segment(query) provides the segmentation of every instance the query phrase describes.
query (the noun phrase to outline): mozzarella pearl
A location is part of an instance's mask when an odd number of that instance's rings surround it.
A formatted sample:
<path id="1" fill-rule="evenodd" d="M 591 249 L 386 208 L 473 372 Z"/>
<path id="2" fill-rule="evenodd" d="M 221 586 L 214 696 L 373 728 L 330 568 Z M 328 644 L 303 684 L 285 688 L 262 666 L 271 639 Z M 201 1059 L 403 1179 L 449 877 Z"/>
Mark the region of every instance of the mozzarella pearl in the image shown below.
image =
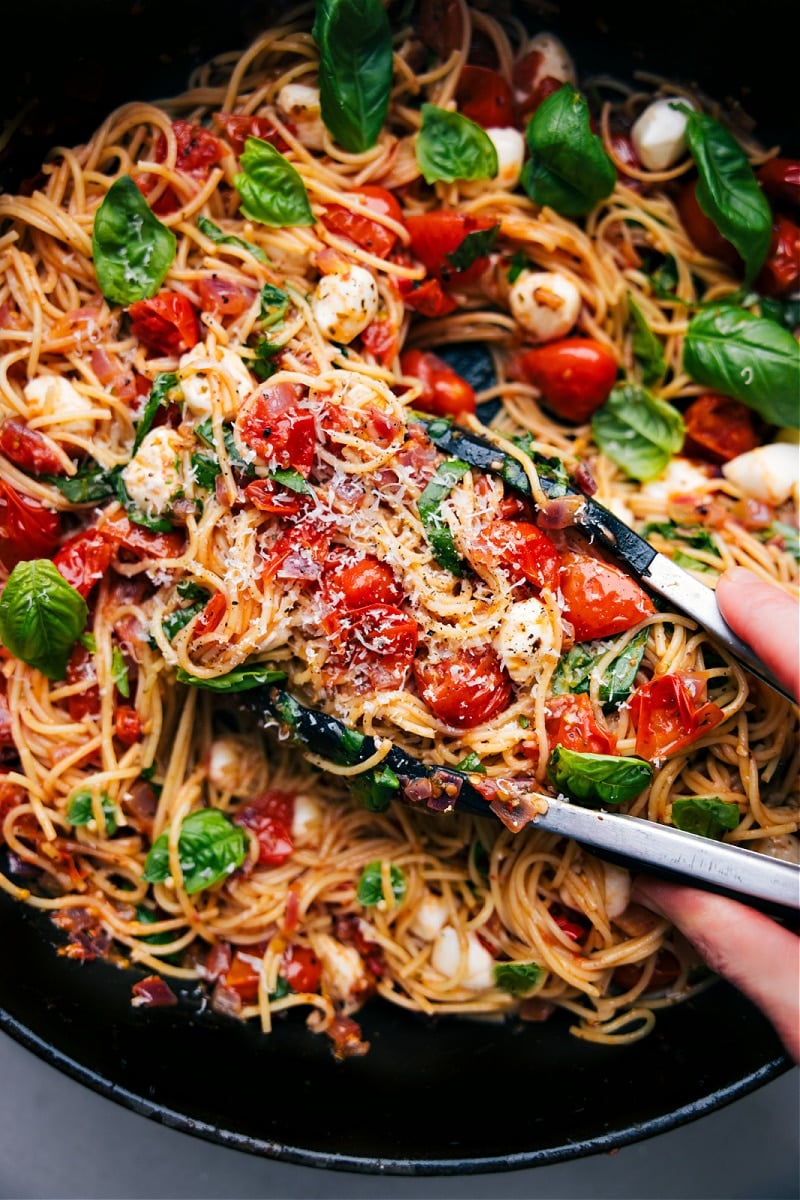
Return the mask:
<path id="1" fill-rule="evenodd" d="M 182 486 L 180 467 L 181 439 L 175 430 L 165 427 L 159 427 L 146 435 L 136 455 L 124 469 L 121 476 L 129 497 L 140 511 L 150 517 L 161 516 L 170 509 L 172 499 Z"/>
<path id="2" fill-rule="evenodd" d="M 639 160 L 647 170 L 658 171 L 666 170 L 674 165 L 685 155 L 687 148 L 686 132 L 688 116 L 674 107 L 678 102 L 689 108 L 695 108 L 689 101 L 673 98 L 662 98 L 651 103 L 638 117 L 631 130 L 631 139 Z"/>
<path id="3" fill-rule="evenodd" d="M 314 949 L 322 964 L 326 992 L 332 1000 L 337 1000 L 346 1005 L 356 1004 L 369 988 L 369 983 L 360 954 L 354 947 L 345 945 L 326 934 L 319 934 L 314 941 Z"/>
<path id="4" fill-rule="evenodd" d="M 181 357 L 179 365 L 179 376 L 185 404 L 185 411 L 199 422 L 212 415 L 214 396 L 218 398 L 221 415 L 224 420 L 232 419 L 243 402 L 253 389 L 253 380 L 239 355 L 230 350 L 216 347 L 212 350 L 201 342 Z"/>
<path id="5" fill-rule="evenodd" d="M 311 301 L 313 315 L 323 334 L 332 341 L 347 344 L 360 334 L 375 318 L 379 305 L 379 296 L 375 279 L 370 271 L 358 265 L 353 265 L 344 271 L 325 275 L 320 280 Z"/>
<path id="6" fill-rule="evenodd" d="M 253 797 L 266 789 L 268 776 L 266 759 L 261 745 L 253 739 L 243 735 L 232 734 L 212 740 L 208 755 L 207 766 L 209 782 L 219 790 L 240 797 Z"/>
<path id="7" fill-rule="evenodd" d="M 775 506 L 782 504 L 798 489 L 798 479 L 800 472 L 800 451 L 797 445 L 781 442 L 759 447 L 741 455 L 726 463 L 721 467 L 724 477 L 736 485 L 747 497 Z"/>
<path id="8" fill-rule="evenodd" d="M 488 989 L 494 986 L 494 960 L 473 931 L 468 931 L 466 939 L 466 959 L 462 961 L 462 952 L 457 931 L 452 926 L 448 925 L 442 929 L 433 945 L 430 963 L 438 973 L 448 978 L 455 978 L 463 968 L 463 975 L 460 981 L 465 988 L 476 991 Z"/>
<path id="9" fill-rule="evenodd" d="M 500 187 L 513 189 L 518 183 L 523 166 L 525 154 L 525 139 L 520 131 L 512 127 L 489 128 L 485 131 L 495 147 L 498 163 L 498 171 L 493 182 Z"/>
<path id="10" fill-rule="evenodd" d="M 540 655 L 548 649 L 552 651 L 552 627 L 545 607 L 535 596 L 525 600 L 512 603 L 506 611 L 497 634 L 493 640 L 493 646 L 513 681 L 520 685 L 531 683 L 540 672 L 541 663 Z"/>
<path id="11" fill-rule="evenodd" d="M 537 51 L 540 56 L 536 73 L 533 83 L 534 88 L 544 77 L 548 76 L 565 82 L 576 83 L 576 73 L 573 61 L 564 44 L 554 34 L 543 32 L 535 36 L 528 44 L 526 54 Z"/>
<path id="12" fill-rule="evenodd" d="M 446 901 L 440 896 L 426 890 L 414 913 L 409 925 L 410 930 L 425 942 L 433 941 L 442 930 L 448 919 L 448 907 Z"/>
<path id="13" fill-rule="evenodd" d="M 93 410 L 92 402 L 75 388 L 68 380 L 59 375 L 43 375 L 32 378 L 25 386 L 24 393 L 28 406 L 28 419 L 55 418 L 52 428 L 48 419 L 47 431 L 56 441 L 59 437 L 59 430 L 77 436 L 92 437 L 95 427 L 95 419 L 90 415 Z"/>
<path id="14" fill-rule="evenodd" d="M 297 132 L 298 140 L 305 146 L 312 149 L 323 149 L 325 142 L 325 127 L 321 117 L 320 90 L 306 84 L 290 83 L 281 88 L 276 101 L 277 107 L 284 118 L 292 122 Z"/>
<path id="15" fill-rule="evenodd" d="M 509 296 L 511 312 L 517 322 L 534 341 L 544 343 L 564 337 L 572 330 L 578 318 L 581 307 L 581 297 L 577 287 L 565 276 L 556 272 L 536 272 L 524 271 L 512 286 Z"/>
<path id="16" fill-rule="evenodd" d="M 323 814 L 321 806 L 315 799 L 304 793 L 299 793 L 295 796 L 291 834 L 293 842 L 298 846 L 315 844 L 319 842 L 323 825 Z"/>

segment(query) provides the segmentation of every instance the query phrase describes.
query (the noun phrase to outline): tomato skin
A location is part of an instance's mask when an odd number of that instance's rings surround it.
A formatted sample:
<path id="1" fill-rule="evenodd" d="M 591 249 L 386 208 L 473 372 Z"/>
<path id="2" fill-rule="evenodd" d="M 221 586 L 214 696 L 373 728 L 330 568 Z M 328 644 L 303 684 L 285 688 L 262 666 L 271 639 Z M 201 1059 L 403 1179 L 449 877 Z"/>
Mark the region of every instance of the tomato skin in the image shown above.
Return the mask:
<path id="1" fill-rule="evenodd" d="M 800 207 L 800 160 L 781 157 L 775 157 L 764 164 L 755 172 L 758 181 L 768 196 Z"/>
<path id="2" fill-rule="evenodd" d="M 220 317 L 238 317 L 252 306 L 257 294 L 255 290 L 237 282 L 219 277 L 209 277 L 203 276 L 197 282 L 198 291 L 202 310 Z"/>
<path id="3" fill-rule="evenodd" d="M 684 455 L 702 458 L 717 464 L 724 463 L 756 447 L 761 442 L 757 432 L 753 411 L 740 402 L 716 393 L 706 393 L 691 402 L 684 414 L 686 434 L 683 450 Z"/>
<path id="4" fill-rule="evenodd" d="M 425 46 L 443 59 L 447 59 L 452 51 L 460 47 L 464 37 L 463 19 L 457 0 L 422 0 L 416 22 L 416 33 Z"/>
<path id="5" fill-rule="evenodd" d="M 294 853 L 294 844 L 291 833 L 294 814 L 294 793 L 272 788 L 248 802 L 234 817 L 234 822 L 250 830 L 256 837 L 259 847 L 259 864 L 266 866 L 282 866 Z"/>
<path id="6" fill-rule="evenodd" d="M 214 113 L 214 120 L 222 128 L 237 158 L 243 151 L 248 137 L 256 137 L 273 145 L 279 152 L 284 153 L 289 147 L 271 120 L 262 116 L 219 113 Z"/>
<path id="7" fill-rule="evenodd" d="M 555 696 L 548 700 L 545 712 L 545 720 L 550 752 L 558 745 L 575 752 L 614 755 L 616 750 L 616 739 L 613 734 L 598 723 L 590 699 L 586 693 Z"/>
<path id="8" fill-rule="evenodd" d="M 115 736 L 126 746 L 131 746 L 140 740 L 142 735 L 141 719 L 135 709 L 130 706 L 123 706 L 115 707 L 114 716 L 114 728 Z"/>
<path id="9" fill-rule="evenodd" d="M 262 578 L 267 582 L 279 574 L 285 577 L 306 582 L 315 582 L 320 576 L 330 545 L 330 535 L 320 530 L 309 522 L 300 521 L 280 536 L 272 548 L 262 570 Z"/>
<path id="10" fill-rule="evenodd" d="M 158 533 L 137 525 L 123 515 L 119 515 L 105 521 L 102 526 L 102 532 L 112 543 L 115 549 L 121 548 L 140 559 L 169 559 L 181 557 L 185 544 L 185 535 L 181 532 Z"/>
<path id="11" fill-rule="evenodd" d="M 284 469 L 293 468 L 307 478 L 313 466 L 316 440 L 314 416 L 309 410 L 300 408 L 298 402 L 301 393 L 294 385 L 282 383 L 263 387 L 247 410 L 236 418 L 236 426 L 241 440 L 266 461 L 275 460 L 278 467 Z"/>
<path id="12" fill-rule="evenodd" d="M 724 718 L 724 713 L 716 704 L 705 700 L 705 677 L 685 672 L 666 675 L 653 679 L 635 690 L 629 701 L 629 709 L 636 731 L 635 753 L 642 758 L 659 760 L 681 750 L 719 725 Z"/>
<path id="13" fill-rule="evenodd" d="M 41 558 L 49 558 L 58 546 L 61 530 L 61 523 L 59 514 L 46 508 L 37 501 L 19 492 L 9 484 L 0 479 L 0 560 L 10 572 L 18 562 Z"/>
<path id="14" fill-rule="evenodd" d="M 171 124 L 177 141 L 176 160 L 176 168 L 189 174 L 203 178 L 207 178 L 210 168 L 224 158 L 225 148 L 219 140 L 204 127 L 179 118 Z M 156 161 L 163 162 L 166 158 L 166 139 L 162 136 L 156 149 L 155 155 Z"/>
<path id="15" fill-rule="evenodd" d="M 255 960 L 259 957 L 254 953 L 247 953 L 236 949 L 233 954 L 230 965 L 222 977 L 224 987 L 236 992 L 243 1004 L 252 1004 L 257 1001 L 260 976 Z"/>
<path id="16" fill-rule="evenodd" d="M 388 227 L 341 205 L 327 205 L 320 219 L 330 231 L 347 238 L 372 254 L 385 259 L 395 247 L 398 235 Z M 352 190 L 350 194 L 365 207 L 376 213 L 403 224 L 403 214 L 400 205 L 392 193 L 380 186 L 366 185 Z"/>
<path id="17" fill-rule="evenodd" d="M 142 343 L 155 352 L 165 354 L 181 354 L 195 346 L 200 339 L 200 325 L 195 311 L 190 301 L 180 293 L 163 291 L 151 298 L 137 301 L 128 307 L 127 312 L 131 320 L 131 331 Z"/>
<path id="18" fill-rule="evenodd" d="M 289 945 L 283 953 L 279 973 L 286 981 L 292 990 L 296 992 L 318 992 L 322 970 L 321 962 L 310 948 L 297 945 Z"/>
<path id="19" fill-rule="evenodd" d="M 399 332 L 393 322 L 385 318 L 375 318 L 364 330 L 361 335 L 361 342 L 363 349 L 374 356 L 382 366 L 388 366 L 393 362 L 397 355 L 399 348 Z"/>
<path id="20" fill-rule="evenodd" d="M 785 217 L 777 215 L 773 223 L 773 233 L 768 255 L 754 283 L 755 288 L 765 295 L 779 297 L 792 293 L 800 281 L 800 227 Z"/>
<path id="21" fill-rule="evenodd" d="M 618 365 L 613 352 L 605 345 L 590 338 L 569 337 L 527 350 L 520 358 L 520 366 L 527 380 L 541 391 L 541 403 L 561 419 L 579 424 L 586 422 L 607 400 L 616 381 Z"/>
<path id="22" fill-rule="evenodd" d="M 33 475 L 52 474 L 62 475 L 66 472 L 63 464 L 42 434 L 29 428 L 25 422 L 17 418 L 8 417 L 0 425 L 0 452 L 20 469 Z"/>
<path id="23" fill-rule="evenodd" d="M 448 210 L 438 210 L 422 214 L 413 214 L 406 217 L 406 226 L 410 235 L 410 244 L 412 252 L 424 265 L 428 274 L 438 279 L 446 286 L 467 284 L 478 279 L 488 264 L 488 257 L 480 257 L 465 270 L 459 271 L 453 268 L 446 256 L 456 251 L 468 234 L 489 230 L 495 226 L 496 220 L 486 217 L 479 217 Z"/>
<path id="24" fill-rule="evenodd" d="M 569 552 L 564 555 L 560 578 L 560 584 L 564 600 L 564 617 L 572 623 L 576 643 L 606 637 L 629 630 L 655 611 L 652 601 L 639 585 L 619 568 L 590 556 Z"/>
<path id="25" fill-rule="evenodd" d="M 53 558 L 53 563 L 67 582 L 79 592 L 86 599 L 97 583 L 102 579 L 109 567 L 113 556 L 113 545 L 98 528 L 93 528 L 72 536 L 63 544 Z"/>
<path id="26" fill-rule="evenodd" d="M 412 281 L 402 280 L 398 282 L 398 288 L 407 307 L 419 312 L 425 317 L 432 318 L 448 315 L 457 308 L 457 301 L 445 292 L 439 280 L 435 278 L 430 278 L 425 280 L 416 287 Z"/>
<path id="27" fill-rule="evenodd" d="M 416 407 L 432 415 L 457 417 L 463 414 L 474 414 L 476 410 L 476 395 L 470 384 L 453 370 L 447 362 L 434 353 L 413 349 L 402 353 L 400 360 L 401 373 L 418 379 L 423 386 L 423 391 L 415 402 Z"/>
<path id="28" fill-rule="evenodd" d="M 493 648 L 489 645 L 480 648 L 455 650 L 449 657 L 438 660 L 418 659 L 414 661 L 414 676 L 421 699 L 440 721 L 454 728 L 465 729 L 484 723 L 508 707 L 512 691 L 511 680 Z"/>
<path id="29" fill-rule="evenodd" d="M 73 648 L 67 665 L 66 682 L 70 686 L 79 683 L 89 684 L 81 691 L 67 697 L 67 705 L 71 721 L 80 722 L 87 715 L 93 718 L 100 717 L 100 695 L 96 680 L 96 671 L 94 658 L 79 641 Z"/>
<path id="30" fill-rule="evenodd" d="M 326 565 L 326 592 L 333 603 L 340 603 L 350 610 L 362 609 L 374 603 L 397 607 L 403 599 L 403 590 L 390 567 L 373 555 L 366 555 L 355 562 L 342 562 L 332 557 Z"/>
<path id="31" fill-rule="evenodd" d="M 741 259 L 734 246 L 718 230 L 713 222 L 701 209 L 696 195 L 697 183 L 694 181 L 684 186 L 677 198 L 678 213 L 690 239 L 698 250 L 733 267 L 741 266 Z"/>
<path id="32" fill-rule="evenodd" d="M 375 602 L 359 608 L 341 608 L 329 614 L 322 622 L 332 648 L 329 673 L 336 682 L 350 676 L 354 670 L 362 672 L 375 690 L 391 690 L 402 686 L 413 661 L 418 641 L 418 628 L 415 619 L 395 605 Z"/>
<path id="33" fill-rule="evenodd" d="M 518 581 L 524 579 L 540 588 L 548 588 L 554 592 L 558 587 L 561 559 L 558 549 L 549 537 L 532 522 L 498 519 L 489 523 L 481 537 L 481 543 L 507 570 L 511 578 Z"/>
<path id="34" fill-rule="evenodd" d="M 487 129 L 514 125 L 513 99 L 511 89 L 503 77 L 497 72 L 482 66 L 466 65 L 462 70 L 456 92 L 456 99 L 459 111 L 462 115 Z"/>
<path id="35" fill-rule="evenodd" d="M 303 507 L 303 501 L 300 495 L 288 489 L 282 487 L 270 479 L 259 479 L 249 483 L 244 490 L 244 494 L 247 501 L 260 511 L 271 513 L 276 515 L 287 516 L 297 515 Z"/>
<path id="36" fill-rule="evenodd" d="M 193 636 L 198 637 L 214 631 L 222 621 L 227 611 L 227 601 L 225 595 L 221 592 L 216 592 L 209 600 L 203 610 L 198 615 L 193 626 Z"/>

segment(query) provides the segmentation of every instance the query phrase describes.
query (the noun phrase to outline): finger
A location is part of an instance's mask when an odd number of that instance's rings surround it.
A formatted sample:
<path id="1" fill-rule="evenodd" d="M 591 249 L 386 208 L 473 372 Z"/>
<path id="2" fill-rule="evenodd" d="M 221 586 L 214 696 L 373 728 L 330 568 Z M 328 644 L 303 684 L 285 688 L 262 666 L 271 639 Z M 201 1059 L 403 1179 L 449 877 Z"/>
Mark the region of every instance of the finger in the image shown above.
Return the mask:
<path id="1" fill-rule="evenodd" d="M 800 694 L 800 608 L 793 596 L 779 588 L 762 580 L 746 568 L 734 567 L 723 573 L 718 582 L 716 594 L 720 610 L 725 620 L 739 637 L 750 645 L 783 685 L 796 697 Z"/>
<path id="2" fill-rule="evenodd" d="M 710 968 L 736 986 L 764 1012 L 795 1061 L 800 1062 L 800 938 L 767 916 L 729 898 L 641 876 L 635 880 L 633 895 L 638 902 L 670 920 L 695 947 Z"/>

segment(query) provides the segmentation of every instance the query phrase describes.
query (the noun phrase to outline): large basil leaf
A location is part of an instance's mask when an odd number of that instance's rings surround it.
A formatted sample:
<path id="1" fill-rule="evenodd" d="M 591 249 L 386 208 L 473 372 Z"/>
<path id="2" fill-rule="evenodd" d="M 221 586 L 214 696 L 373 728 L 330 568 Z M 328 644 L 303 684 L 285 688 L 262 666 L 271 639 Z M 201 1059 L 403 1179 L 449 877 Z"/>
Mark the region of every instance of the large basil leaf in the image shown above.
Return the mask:
<path id="1" fill-rule="evenodd" d="M 12 571 L 0 597 L 0 641 L 18 659 L 39 670 L 49 678 L 59 680 L 64 679 L 70 653 L 85 626 L 88 614 L 86 602 L 77 590 L 69 585 L 49 559 L 36 559 L 18 563 Z"/>
<path id="2" fill-rule="evenodd" d="M 286 680 L 285 672 L 274 670 L 262 664 L 249 665 L 245 664 L 223 675 L 209 678 L 203 678 L 192 675 L 179 667 L 177 671 L 177 682 L 213 692 L 239 692 Z"/>
<path id="3" fill-rule="evenodd" d="M 40 477 L 46 482 L 56 487 L 59 491 L 71 504 L 98 503 L 107 499 L 115 494 L 115 476 L 93 460 L 88 460 L 80 465 L 73 476 L 47 475 Z"/>
<path id="4" fill-rule="evenodd" d="M 531 962 L 498 962 L 494 964 L 494 979 L 497 987 L 515 996 L 527 996 L 534 990 L 546 973 L 545 969 L 537 963 Z"/>
<path id="5" fill-rule="evenodd" d="M 425 535 L 436 561 L 443 567 L 456 575 L 460 575 L 462 571 L 461 561 L 456 549 L 452 534 L 441 510 L 441 503 L 450 493 L 458 482 L 470 469 L 468 464 L 456 459 L 444 461 L 438 466 L 434 475 L 420 496 L 417 506 Z"/>
<path id="6" fill-rule="evenodd" d="M 536 204 L 549 207 L 567 217 L 584 216 L 613 191 L 616 181 L 616 170 L 599 137 L 590 128 L 588 105 L 584 97 L 570 84 L 565 84 L 540 105 L 528 123 L 525 136 L 532 156 L 523 168 L 521 182 L 528 195 Z"/>
<path id="7" fill-rule="evenodd" d="M 592 422 L 593 437 L 600 449 L 630 477 L 643 481 L 656 477 L 664 470 L 672 458 L 682 447 L 685 434 L 684 424 L 680 413 L 668 403 L 654 397 L 644 389 L 630 384 L 622 384 L 613 389 L 608 400 L 594 415 Z"/>
<path id="8" fill-rule="evenodd" d="M 620 654 L 614 658 L 607 667 L 599 684 L 598 697 L 605 704 L 620 704 L 629 696 L 648 641 L 649 629 L 643 629 L 631 639 Z M 561 658 L 553 678 L 552 689 L 554 694 L 576 693 L 589 693 L 592 673 L 603 654 L 602 642 L 577 644 Z"/>
<path id="9" fill-rule="evenodd" d="M 234 183 L 241 198 L 241 210 L 251 220 L 275 227 L 304 226 L 314 224 L 315 220 L 303 180 L 291 163 L 269 143 L 257 137 L 248 137 L 240 161 L 242 172 L 235 176 Z"/>
<path id="10" fill-rule="evenodd" d="M 430 104 L 422 104 L 422 125 L 416 141 L 416 156 L 421 171 L 427 183 L 493 178 L 499 172 L 497 152 L 490 138 L 480 126 L 457 112 L 452 112 Z"/>
<path id="11" fill-rule="evenodd" d="M 97 279 L 102 293 L 110 302 L 125 305 L 153 296 L 159 289 L 174 259 L 176 248 L 176 238 L 172 231 L 162 224 L 152 212 L 139 189 L 129 176 L 121 176 L 109 189 L 94 218 L 92 240 L 92 251 Z"/>
<path id="12" fill-rule="evenodd" d="M 380 903 L 383 899 L 382 876 L 382 864 L 380 860 L 372 860 L 362 871 L 357 888 L 357 900 L 364 906 L 371 907 Z M 407 885 L 404 874 L 400 868 L 391 863 L 390 870 L 390 877 L 391 889 L 394 897 L 398 902 L 402 900 L 406 893 Z"/>
<path id="13" fill-rule="evenodd" d="M 312 33 L 320 51 L 319 82 L 322 119 L 332 137 L 345 149 L 354 153 L 366 151 L 376 144 L 388 112 L 393 76 L 392 36 L 388 16 L 380 0 L 318 0 Z"/>
<path id="14" fill-rule="evenodd" d="M 594 804 L 619 804 L 635 798 L 651 783 L 654 768 L 647 762 L 638 758 L 620 757 L 571 751 L 558 744 L 551 754 L 547 766 L 548 776 L 555 786 L 576 800 Z"/>
<path id="15" fill-rule="evenodd" d="M 687 139 L 690 151 L 698 170 L 697 199 L 700 208 L 713 222 L 721 234 L 733 244 L 745 263 L 745 283 L 751 282 L 761 267 L 768 253 L 772 234 L 772 214 L 768 203 L 743 150 L 729 131 L 711 116 L 682 107 L 687 116 Z"/>
<path id="16" fill-rule="evenodd" d="M 701 311 L 690 321 L 683 343 L 683 367 L 696 382 L 739 400 L 759 413 L 768 423 L 780 426 L 800 427 L 800 345 L 789 331 L 771 319 L 757 316 L 733 305 L 719 305 Z"/>
<path id="17" fill-rule="evenodd" d="M 193 894 L 218 884 L 242 865 L 247 855 L 247 835 L 242 828 L 234 824 L 226 814 L 214 807 L 193 811 L 182 822 L 178 843 L 178 850 L 183 886 L 187 894 Z M 168 835 L 163 832 L 156 840 L 148 854 L 142 878 L 149 883 L 163 883 L 170 875 Z"/>
<path id="18" fill-rule="evenodd" d="M 712 838 L 718 838 L 725 832 L 736 828 L 740 820 L 739 808 L 735 802 L 722 801 L 717 797 L 690 797 L 678 798 L 673 801 L 671 813 L 673 825 L 680 830 Z"/>

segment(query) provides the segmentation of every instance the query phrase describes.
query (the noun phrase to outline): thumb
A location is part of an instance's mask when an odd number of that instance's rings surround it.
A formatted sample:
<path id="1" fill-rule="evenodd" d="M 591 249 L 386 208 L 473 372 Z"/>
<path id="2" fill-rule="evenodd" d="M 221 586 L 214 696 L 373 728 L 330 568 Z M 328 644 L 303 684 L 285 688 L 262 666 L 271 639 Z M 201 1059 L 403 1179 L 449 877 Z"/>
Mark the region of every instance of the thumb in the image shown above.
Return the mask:
<path id="1" fill-rule="evenodd" d="M 740 638 L 752 647 L 779 680 L 797 697 L 800 692 L 800 607 L 792 595 L 778 587 L 764 581 L 745 568 L 734 567 L 723 573 L 718 582 L 716 596 L 722 616 Z"/>

